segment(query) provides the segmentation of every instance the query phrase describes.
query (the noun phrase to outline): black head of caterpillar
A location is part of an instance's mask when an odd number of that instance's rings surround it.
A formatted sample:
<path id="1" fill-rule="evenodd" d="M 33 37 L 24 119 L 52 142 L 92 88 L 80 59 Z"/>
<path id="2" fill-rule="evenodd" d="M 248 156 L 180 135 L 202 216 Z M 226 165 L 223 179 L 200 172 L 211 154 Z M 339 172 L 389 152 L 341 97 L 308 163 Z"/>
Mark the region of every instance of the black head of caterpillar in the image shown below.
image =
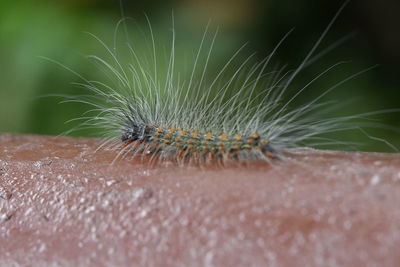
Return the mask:
<path id="1" fill-rule="evenodd" d="M 149 127 L 145 125 L 139 125 L 131 124 L 131 127 L 124 130 L 123 131 L 121 137 L 121 141 L 125 143 L 130 143 L 135 141 L 144 142 L 150 142 L 152 138 L 153 132 L 154 134 L 153 128 Z"/>

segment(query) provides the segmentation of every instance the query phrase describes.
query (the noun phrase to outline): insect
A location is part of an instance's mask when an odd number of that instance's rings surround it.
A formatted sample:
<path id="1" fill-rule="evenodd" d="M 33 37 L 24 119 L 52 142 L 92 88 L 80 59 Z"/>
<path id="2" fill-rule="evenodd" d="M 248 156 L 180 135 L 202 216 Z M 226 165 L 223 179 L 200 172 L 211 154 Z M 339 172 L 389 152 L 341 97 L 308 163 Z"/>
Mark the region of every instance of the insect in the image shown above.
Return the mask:
<path id="1" fill-rule="evenodd" d="M 324 118 L 318 117 L 318 111 L 327 105 L 320 101 L 322 97 L 343 83 L 365 71 L 354 74 L 341 81 L 300 107 L 290 107 L 296 98 L 314 82 L 332 69 L 341 64 L 340 62 L 323 71 L 288 99 L 284 98 L 293 81 L 304 68 L 313 61 L 316 50 L 344 7 L 343 5 L 320 36 L 298 67 L 292 70 L 278 69 L 269 69 L 273 56 L 290 33 L 286 34 L 271 53 L 261 61 L 254 63 L 252 54 L 238 64 L 235 60 L 242 51 L 244 46 L 238 49 L 210 80 L 209 66 L 217 33 L 211 34 L 208 46 L 209 26 L 207 26 L 190 69 L 189 75 L 184 75 L 176 68 L 176 33 L 173 21 L 171 44 L 166 60 L 159 59 L 157 43 L 150 23 L 148 19 L 152 55 L 150 60 L 130 44 L 126 44 L 131 58 L 122 58 L 115 49 L 111 49 L 97 37 L 93 35 L 108 53 L 109 61 L 94 55 L 89 57 L 102 67 L 111 79 L 113 84 L 97 81 L 91 81 L 77 74 L 84 82 L 79 84 L 96 95 L 72 100 L 93 105 L 96 115 L 89 117 L 85 116 L 79 128 L 92 127 L 103 129 L 106 140 L 101 147 L 113 148 L 118 152 L 116 158 L 128 156 L 148 156 L 152 159 L 201 162 L 254 161 L 270 162 L 283 157 L 285 150 L 306 144 L 311 146 L 323 142 L 332 142 L 321 137 L 325 133 L 351 128 L 347 122 L 356 117 Z M 235 69 L 229 73 L 228 69 Z"/>

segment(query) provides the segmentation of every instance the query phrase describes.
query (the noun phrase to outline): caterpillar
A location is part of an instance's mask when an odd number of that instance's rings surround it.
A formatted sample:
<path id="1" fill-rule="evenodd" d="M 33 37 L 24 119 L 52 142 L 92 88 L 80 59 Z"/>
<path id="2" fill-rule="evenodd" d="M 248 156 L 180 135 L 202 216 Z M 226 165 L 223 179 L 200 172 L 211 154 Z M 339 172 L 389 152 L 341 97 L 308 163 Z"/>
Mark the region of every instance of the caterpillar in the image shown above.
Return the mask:
<path id="1" fill-rule="evenodd" d="M 103 129 L 106 139 L 100 147 L 114 149 L 118 152 L 116 158 L 127 156 L 148 156 L 152 159 L 201 162 L 254 161 L 270 162 L 283 157 L 284 152 L 288 149 L 306 144 L 312 146 L 317 144 L 335 142 L 321 137 L 325 133 L 344 130 L 355 127 L 345 123 L 358 116 L 349 116 L 337 118 L 321 118 L 315 115 L 322 108 L 327 108 L 326 103 L 320 102 L 321 98 L 343 83 L 365 71 L 354 74 L 331 87 L 304 105 L 293 109 L 290 106 L 295 99 L 315 81 L 343 62 L 339 62 L 323 71 L 285 102 L 284 97 L 296 76 L 318 56 L 314 53 L 344 7 L 345 3 L 335 15 L 298 67 L 292 70 L 278 69 L 267 70 L 275 53 L 290 33 L 287 33 L 267 57 L 259 62 L 252 63 L 253 53 L 235 67 L 234 62 L 245 46 L 240 47 L 210 81 L 206 79 L 217 31 L 213 34 L 208 48 L 205 44 L 210 30 L 207 24 L 188 77 L 182 80 L 180 74 L 175 65 L 176 47 L 175 27 L 172 21 L 172 40 L 168 59 L 162 63 L 166 66 L 164 72 L 158 70 L 161 64 L 152 27 L 147 17 L 151 41 L 151 62 L 131 45 L 127 44 L 131 60 L 122 59 L 115 48 L 111 49 L 96 36 L 92 35 L 105 49 L 109 57 L 109 61 L 94 55 L 90 56 L 109 75 L 115 84 L 110 84 L 100 81 L 91 81 L 77 74 L 85 82 L 78 84 L 96 94 L 72 100 L 94 106 L 93 112 L 97 115 L 78 118 L 84 120 L 78 128 L 94 127 Z M 234 72 L 226 78 L 227 68 L 235 68 Z"/>

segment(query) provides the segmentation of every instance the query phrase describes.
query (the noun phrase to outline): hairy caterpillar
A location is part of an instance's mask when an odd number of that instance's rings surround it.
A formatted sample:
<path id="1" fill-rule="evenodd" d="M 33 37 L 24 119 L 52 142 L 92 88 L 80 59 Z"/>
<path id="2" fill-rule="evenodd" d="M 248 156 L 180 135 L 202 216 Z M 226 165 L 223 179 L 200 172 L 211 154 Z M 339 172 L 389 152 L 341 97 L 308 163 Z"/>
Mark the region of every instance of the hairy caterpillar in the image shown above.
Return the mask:
<path id="1" fill-rule="evenodd" d="M 109 61 L 96 56 L 89 56 L 107 72 L 114 84 L 109 84 L 99 81 L 92 81 L 80 76 L 84 82 L 79 85 L 95 93 L 95 96 L 87 96 L 72 100 L 93 105 L 96 115 L 81 117 L 84 121 L 79 128 L 94 127 L 104 129 L 106 140 L 101 146 L 116 149 L 119 157 L 127 155 L 148 155 L 153 159 L 168 159 L 199 162 L 210 161 L 267 161 L 281 157 L 286 149 L 306 144 L 310 146 L 333 141 L 322 138 L 322 134 L 355 127 L 345 123 L 358 116 L 351 116 L 336 118 L 320 118 L 313 114 L 322 107 L 326 107 L 325 103 L 320 102 L 321 98 L 338 86 L 362 72 L 352 75 L 326 90 L 320 95 L 302 106 L 292 109 L 290 106 L 295 99 L 316 80 L 341 63 L 340 62 L 323 71 L 285 102 L 283 98 L 296 76 L 317 57 L 316 50 L 344 7 L 344 4 L 331 21 L 299 66 L 293 70 L 285 71 L 284 68 L 267 71 L 272 58 L 281 44 L 289 34 L 285 35 L 269 56 L 259 62 L 251 63 L 252 55 L 239 64 L 228 78 L 224 77 L 243 47 L 239 48 L 220 70 L 216 73 L 211 81 L 206 81 L 209 62 L 212 57 L 212 50 L 217 34 L 213 34 L 209 46 L 205 45 L 209 29 L 208 25 L 200 42 L 188 79 L 182 79 L 175 65 L 175 28 L 172 24 L 172 40 L 164 72 L 159 71 L 160 60 L 154 35 L 149 22 L 152 55 L 151 62 L 130 44 L 127 44 L 131 60 L 122 59 L 115 48 L 111 49 L 95 36 L 109 54 Z"/>

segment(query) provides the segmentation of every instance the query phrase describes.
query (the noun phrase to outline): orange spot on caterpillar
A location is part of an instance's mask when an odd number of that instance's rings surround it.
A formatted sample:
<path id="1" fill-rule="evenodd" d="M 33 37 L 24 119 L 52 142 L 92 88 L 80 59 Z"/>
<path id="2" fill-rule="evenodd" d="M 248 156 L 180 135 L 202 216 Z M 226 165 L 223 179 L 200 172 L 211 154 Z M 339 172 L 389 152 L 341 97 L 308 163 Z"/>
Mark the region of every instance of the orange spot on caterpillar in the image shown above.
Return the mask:
<path id="1" fill-rule="evenodd" d="M 187 134 L 187 130 L 184 129 L 179 132 L 179 133 L 181 136 L 185 136 Z"/>
<path id="2" fill-rule="evenodd" d="M 269 144 L 269 141 L 268 141 L 262 140 L 264 141 L 261 141 L 257 147 L 260 149 L 261 149 Z"/>
<path id="3" fill-rule="evenodd" d="M 243 137 L 242 135 L 235 135 L 234 138 L 235 140 L 240 141 L 244 138 Z"/>
<path id="4" fill-rule="evenodd" d="M 248 145 L 249 143 L 251 145 L 255 143 L 255 140 L 253 139 L 249 139 L 246 141 Z"/>
<path id="5" fill-rule="evenodd" d="M 213 136 L 209 133 L 205 134 L 204 137 L 208 140 L 213 140 Z"/>
<path id="6" fill-rule="evenodd" d="M 258 139 L 260 138 L 260 135 L 258 133 L 254 133 L 250 135 L 251 138 Z"/>
<path id="7" fill-rule="evenodd" d="M 223 141 L 228 141 L 228 138 L 226 134 L 223 134 L 219 136 L 219 139 Z"/>

